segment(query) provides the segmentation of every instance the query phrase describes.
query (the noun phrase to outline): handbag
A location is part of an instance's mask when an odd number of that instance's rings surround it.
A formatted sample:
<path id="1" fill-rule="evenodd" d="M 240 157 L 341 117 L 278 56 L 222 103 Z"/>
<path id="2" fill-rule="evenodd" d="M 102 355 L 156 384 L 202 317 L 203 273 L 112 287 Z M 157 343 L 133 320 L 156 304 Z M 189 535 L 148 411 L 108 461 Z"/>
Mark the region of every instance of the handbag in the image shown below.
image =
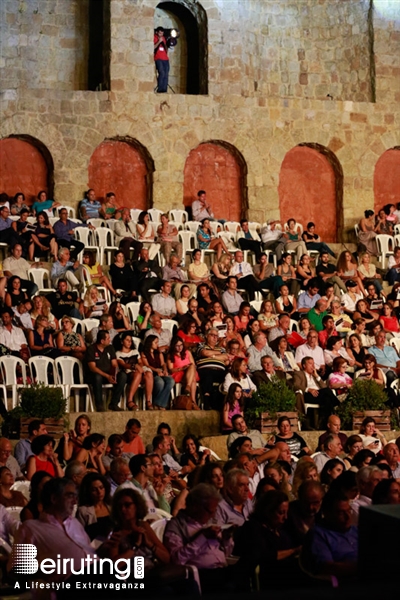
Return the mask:
<path id="1" fill-rule="evenodd" d="M 178 410 L 191 410 L 192 408 L 192 400 L 190 396 L 186 395 L 178 395 L 173 402 L 173 409 Z"/>

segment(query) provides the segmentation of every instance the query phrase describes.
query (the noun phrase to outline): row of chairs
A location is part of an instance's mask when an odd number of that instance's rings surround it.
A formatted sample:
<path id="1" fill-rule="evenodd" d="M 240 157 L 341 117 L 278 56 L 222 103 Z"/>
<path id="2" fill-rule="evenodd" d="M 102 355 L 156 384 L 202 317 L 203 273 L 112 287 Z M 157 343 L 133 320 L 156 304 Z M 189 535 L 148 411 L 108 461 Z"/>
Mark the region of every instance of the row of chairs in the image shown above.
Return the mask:
<path id="1" fill-rule="evenodd" d="M 400 224 L 394 226 L 394 236 L 386 234 L 378 234 L 375 239 L 377 244 L 378 254 L 378 258 L 382 269 L 387 269 L 387 260 L 390 256 L 394 254 L 394 249 L 396 246 L 400 246 Z M 357 238 L 358 240 L 359 238 L 360 229 L 358 223 L 354 227 Z"/>

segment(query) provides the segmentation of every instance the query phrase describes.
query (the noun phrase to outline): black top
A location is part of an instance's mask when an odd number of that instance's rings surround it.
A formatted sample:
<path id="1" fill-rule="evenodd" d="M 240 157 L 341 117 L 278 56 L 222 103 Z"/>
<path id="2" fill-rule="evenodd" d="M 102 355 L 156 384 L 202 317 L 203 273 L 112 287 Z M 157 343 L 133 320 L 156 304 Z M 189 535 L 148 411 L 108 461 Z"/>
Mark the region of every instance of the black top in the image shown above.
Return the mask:
<path id="1" fill-rule="evenodd" d="M 112 367 L 111 361 L 116 358 L 115 350 L 114 350 L 113 346 L 109 345 L 102 351 L 98 348 L 97 344 L 93 344 L 87 349 L 86 358 L 86 363 L 95 362 L 97 368 L 106 373 L 109 374 Z"/>
<path id="2" fill-rule="evenodd" d="M 64 315 L 69 314 L 72 308 L 74 308 L 75 304 L 77 300 L 77 292 L 69 291 L 63 294 L 57 291 L 58 292 L 53 292 L 47 296 L 52 308 L 52 312 L 59 321 Z"/>
<path id="3" fill-rule="evenodd" d="M 122 289 L 126 291 L 130 291 L 134 288 L 133 283 L 134 274 L 132 269 L 129 265 L 125 265 L 121 268 L 114 264 L 110 266 L 109 272 L 114 289 Z"/>

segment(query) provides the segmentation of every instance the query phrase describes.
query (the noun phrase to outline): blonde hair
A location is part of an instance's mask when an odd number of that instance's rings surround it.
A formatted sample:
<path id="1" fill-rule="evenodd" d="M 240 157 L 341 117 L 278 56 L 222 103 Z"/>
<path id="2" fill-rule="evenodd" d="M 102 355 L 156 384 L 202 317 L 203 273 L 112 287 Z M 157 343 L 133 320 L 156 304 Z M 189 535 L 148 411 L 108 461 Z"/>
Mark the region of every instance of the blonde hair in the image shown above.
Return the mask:
<path id="1" fill-rule="evenodd" d="M 96 302 L 92 300 L 91 293 L 92 291 L 96 290 L 97 298 L 97 299 L 101 298 L 98 288 L 94 285 L 90 285 L 87 289 L 85 293 L 84 300 L 85 304 L 86 302 L 88 306 L 93 306 Z"/>
<path id="2" fill-rule="evenodd" d="M 309 475 L 310 471 L 314 470 L 318 473 L 317 467 L 315 463 L 307 459 L 302 461 L 301 457 L 297 463 L 293 478 L 292 487 L 292 491 L 293 495 L 297 498 L 300 485 L 305 481 L 307 476 Z M 317 479 L 319 482 L 319 474 Z"/>

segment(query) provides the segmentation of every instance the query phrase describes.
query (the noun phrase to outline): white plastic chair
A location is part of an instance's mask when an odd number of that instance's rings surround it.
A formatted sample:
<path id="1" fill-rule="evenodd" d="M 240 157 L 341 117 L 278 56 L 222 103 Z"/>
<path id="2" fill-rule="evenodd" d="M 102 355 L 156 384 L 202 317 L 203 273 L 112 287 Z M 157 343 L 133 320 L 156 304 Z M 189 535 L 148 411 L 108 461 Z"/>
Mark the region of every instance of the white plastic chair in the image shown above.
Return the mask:
<path id="1" fill-rule="evenodd" d="M 32 378 L 35 383 L 42 383 L 48 386 L 51 385 L 57 385 L 58 381 L 58 377 L 56 368 L 54 360 L 46 356 L 36 356 L 29 358 L 28 362 Z M 53 375 L 53 380 L 54 384 L 49 384 L 49 366 L 51 367 Z"/>
<path id="2" fill-rule="evenodd" d="M 226 221 L 223 226 L 224 230 L 234 234 L 236 235 L 241 229 L 240 224 L 239 222 L 231 221 Z"/>
<path id="3" fill-rule="evenodd" d="M 380 234 L 376 236 L 376 239 L 379 256 L 378 254 L 379 261 L 380 259 L 382 269 L 386 269 L 386 260 L 389 255 L 393 254 L 393 243 L 394 241 L 392 236 L 384 234 Z"/>
<path id="4" fill-rule="evenodd" d="M 400 233 L 396 234 L 395 233 L 393 240 L 394 247 L 399 246 L 400 246 Z"/>
<path id="5" fill-rule="evenodd" d="M 92 231 L 93 237 L 94 235 L 95 245 L 99 245 L 100 247 L 113 246 L 114 244 L 114 234 L 112 230 L 107 227 L 100 227 Z"/>
<path id="6" fill-rule="evenodd" d="M 81 320 L 76 324 L 80 324 L 85 331 L 84 330 L 85 335 L 87 331 L 91 331 L 93 328 L 98 327 L 100 322 L 98 319 L 94 318 L 89 318 Z M 83 332 L 82 335 L 84 335 Z"/>
<path id="7" fill-rule="evenodd" d="M 155 520 L 152 524 L 151 522 L 151 527 L 160 541 L 163 541 L 164 532 L 165 532 L 166 525 L 168 521 L 165 517 L 161 519 Z M 151 514 L 150 517 L 154 518 L 154 515 Z"/>
<path id="8" fill-rule="evenodd" d="M 98 218 L 87 219 L 87 223 L 93 225 L 95 228 L 100 227 L 106 227 L 106 223 L 104 219 Z"/>
<path id="9" fill-rule="evenodd" d="M 185 229 L 194 233 L 196 235 L 200 225 L 201 224 L 197 221 L 187 221 L 185 224 Z"/>
<path id="10" fill-rule="evenodd" d="M 3 385 L 1 385 L 1 390 L 5 396 L 5 406 L 7 406 L 7 400 L 6 389 L 10 388 L 12 395 L 12 408 L 16 408 L 18 401 L 18 389 L 26 386 L 26 366 L 23 360 L 17 357 L 7 355 L 0 357 L 0 368 L 3 378 Z M 22 384 L 17 384 L 17 372 L 16 374 L 17 367 L 21 367 Z"/>
<path id="11" fill-rule="evenodd" d="M 62 209 L 66 209 L 68 214 L 68 218 L 73 219 L 75 219 L 76 215 L 76 213 L 75 208 L 74 208 L 70 206 L 62 205 L 60 206 L 55 208 L 54 210 L 55 216 L 59 216 L 60 212 Z"/>
<path id="12" fill-rule="evenodd" d="M 400 338 L 396 337 L 394 337 L 390 339 L 389 344 L 390 345 L 395 348 L 396 351 L 399 356 L 400 356 Z"/>
<path id="13" fill-rule="evenodd" d="M 354 227 L 355 232 L 357 240 L 358 240 L 359 236 L 360 228 L 359 224 L 355 224 Z"/>
<path id="14" fill-rule="evenodd" d="M 365 373 L 365 369 L 361 369 L 357 371 L 356 371 L 354 375 L 354 379 L 356 379 L 363 375 Z M 380 368 L 378 368 L 382 375 L 384 383 L 384 387 L 386 387 L 387 380 L 385 372 Z"/>
<path id="15" fill-rule="evenodd" d="M 202 452 L 205 450 L 209 450 L 211 454 L 212 457 L 217 461 L 221 461 L 221 458 L 211 449 L 205 446 L 200 445 L 199 447 L 199 451 Z"/>
<path id="16" fill-rule="evenodd" d="M 140 302 L 130 302 L 125 305 L 126 310 L 127 308 L 128 317 L 132 326 L 135 326 L 136 322 L 139 312 L 140 306 Z"/>
<path id="17" fill-rule="evenodd" d="M 62 356 L 55 359 L 55 363 L 60 384 L 63 386 L 67 400 L 67 410 L 69 413 L 69 402 L 71 391 L 74 391 L 75 403 L 75 412 L 79 412 L 79 390 L 86 390 L 85 401 L 85 406 L 84 411 L 93 411 L 94 409 L 92 394 L 91 390 L 88 384 L 84 383 L 83 370 L 81 361 L 75 358 L 68 356 Z M 76 383 L 74 371 L 78 376 L 78 380 Z"/>
<path id="18" fill-rule="evenodd" d="M 400 224 L 396 224 L 395 226 L 394 224 L 394 233 L 395 235 L 399 235 L 400 233 Z"/>
<path id="19" fill-rule="evenodd" d="M 11 487 L 10 489 L 13 490 L 21 492 L 25 497 L 28 500 L 30 500 L 30 482 L 28 481 L 16 481 Z"/>
<path id="20" fill-rule="evenodd" d="M 150 209 L 147 210 L 147 211 L 150 216 L 151 220 L 152 221 L 158 225 L 161 221 L 161 215 L 164 214 L 164 211 L 154 208 Z"/>
<path id="21" fill-rule="evenodd" d="M 130 213 L 132 221 L 137 222 L 139 216 L 142 211 L 141 209 L 130 209 Z"/>
<path id="22" fill-rule="evenodd" d="M 184 223 L 188 221 L 188 214 L 186 210 L 175 209 L 171 209 L 169 212 L 169 216 L 171 220 L 172 221 L 177 224 L 180 223 Z"/>
<path id="23" fill-rule="evenodd" d="M 304 230 L 303 227 L 304 226 L 300 223 L 296 222 L 294 227 L 295 231 L 299 230 L 300 232 L 300 234 L 302 234 Z M 289 229 L 287 223 L 287 221 L 284 225 L 284 230 L 286 233 Z"/>
<path id="24" fill-rule="evenodd" d="M 196 247 L 196 234 L 191 231 L 178 231 L 178 239 L 182 245 L 182 254 L 184 258 L 188 253 L 191 254 Z"/>
<path id="25" fill-rule="evenodd" d="M 17 521 L 20 521 L 20 514 L 22 510 L 23 507 L 19 506 L 8 506 L 10 507 L 6 507 L 6 511 Z"/>
<path id="26" fill-rule="evenodd" d="M 50 274 L 48 270 L 44 268 L 29 268 L 28 271 L 28 279 L 34 282 L 39 288 L 38 293 L 46 293 L 56 291 L 55 288 L 51 287 L 51 281 Z M 47 288 L 45 283 L 45 279 L 47 279 Z"/>
<path id="27" fill-rule="evenodd" d="M 296 320 L 292 319 L 290 319 L 289 330 L 289 331 L 293 332 L 292 331 L 298 332 L 298 322 Z"/>
<path id="28" fill-rule="evenodd" d="M 252 300 L 254 301 L 250 301 L 250 305 L 259 313 L 261 308 L 262 302 L 262 300 Z"/>
<path id="29" fill-rule="evenodd" d="M 175 327 L 178 327 L 178 322 L 174 320 L 170 319 L 163 319 L 162 322 L 162 328 L 170 331 L 173 336 L 173 331 Z"/>
<path id="30" fill-rule="evenodd" d="M 77 240 L 80 241 L 85 244 L 85 247 L 93 246 L 94 244 L 92 237 L 92 231 L 90 228 L 86 227 L 78 227 L 74 229 L 74 235 Z"/>

